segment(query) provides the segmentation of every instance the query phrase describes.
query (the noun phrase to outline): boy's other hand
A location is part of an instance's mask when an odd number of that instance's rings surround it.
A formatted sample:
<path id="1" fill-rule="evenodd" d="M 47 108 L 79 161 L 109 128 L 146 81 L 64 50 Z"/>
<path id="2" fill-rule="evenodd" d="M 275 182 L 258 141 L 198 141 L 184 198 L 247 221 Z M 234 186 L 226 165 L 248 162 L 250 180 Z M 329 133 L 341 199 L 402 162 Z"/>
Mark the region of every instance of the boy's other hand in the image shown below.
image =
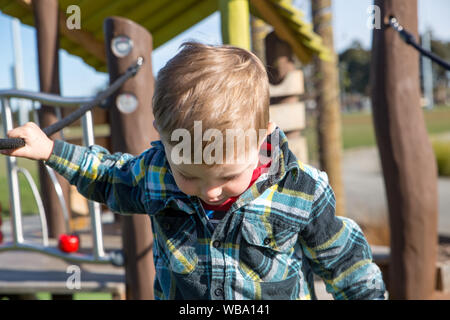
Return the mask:
<path id="1" fill-rule="evenodd" d="M 53 150 L 54 142 L 50 139 L 47 136 L 34 122 L 29 122 L 22 126 L 9 131 L 7 134 L 9 138 L 23 138 L 25 141 L 25 146 L 15 149 L 5 150 L 1 150 L 1 153 L 5 155 L 20 157 L 23 157 L 34 160 L 48 160 Z"/>

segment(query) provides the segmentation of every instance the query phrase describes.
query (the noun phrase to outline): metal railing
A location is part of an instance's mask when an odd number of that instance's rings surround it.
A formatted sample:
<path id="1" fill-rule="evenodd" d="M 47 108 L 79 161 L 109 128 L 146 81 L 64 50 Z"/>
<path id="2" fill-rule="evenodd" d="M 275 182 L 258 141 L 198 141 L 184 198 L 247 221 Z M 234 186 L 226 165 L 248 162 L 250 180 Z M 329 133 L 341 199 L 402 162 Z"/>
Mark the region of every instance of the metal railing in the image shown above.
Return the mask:
<path id="1" fill-rule="evenodd" d="M 119 252 L 105 253 L 104 249 L 100 203 L 88 201 L 88 205 L 93 235 L 93 251 L 92 255 L 73 253 L 66 253 L 56 248 L 49 246 L 48 231 L 42 199 L 35 183 L 28 170 L 19 166 L 16 157 L 5 157 L 7 171 L 6 174 L 9 188 L 10 208 L 13 241 L 0 245 L 0 252 L 11 250 L 22 250 L 39 252 L 73 262 L 98 263 L 110 263 L 114 265 L 121 265 L 123 260 Z M 16 90 L 0 90 L 0 96 L 2 115 L 3 129 L 5 137 L 7 132 L 13 128 L 12 111 L 10 105 L 10 98 L 16 98 L 28 99 L 43 104 L 61 107 L 75 107 L 83 105 L 93 100 L 93 98 L 65 98 L 55 95 Z M 37 205 L 42 232 L 42 244 L 26 241 L 23 234 L 22 215 L 19 182 L 19 173 L 23 174 L 30 186 Z M 45 166 L 55 189 L 64 217 L 66 232 L 70 233 L 69 213 L 60 184 L 53 169 Z M 94 144 L 94 136 L 92 116 L 91 111 L 87 111 L 82 118 L 83 138 L 83 145 L 88 146 Z"/>
<path id="2" fill-rule="evenodd" d="M 116 266 L 122 266 L 124 262 L 123 254 L 120 250 L 106 253 L 104 249 L 100 204 L 89 199 L 88 203 L 93 239 L 93 254 L 67 253 L 49 245 L 48 236 L 48 231 L 43 204 L 37 187 L 27 169 L 18 166 L 16 157 L 7 156 L 6 159 L 7 177 L 9 190 L 10 208 L 13 241 L 0 245 L 0 252 L 14 250 L 34 251 L 60 258 L 67 261 L 81 263 L 112 264 Z M 65 108 L 72 107 L 79 108 L 67 117 L 61 120 L 44 130 L 48 135 L 63 128 L 82 116 L 83 145 L 89 146 L 95 143 L 92 114 L 90 110 L 96 105 L 101 104 L 123 84 L 127 79 L 136 74 L 143 62 L 141 57 L 137 62 L 128 69 L 126 73 L 119 78 L 106 90 L 93 97 L 68 98 L 46 93 L 39 93 L 21 90 L 0 90 L 1 113 L 5 138 L 9 130 L 13 129 L 13 117 L 9 99 L 15 98 L 26 99 L 46 105 Z M 22 215 L 19 182 L 19 173 L 23 174 L 31 188 L 37 205 L 42 232 L 42 244 L 26 241 L 23 234 Z M 57 180 L 55 172 L 50 167 L 46 167 L 62 208 L 67 232 L 70 232 L 69 212 L 64 199 L 61 186 Z M 14 139 L 0 139 L 7 146 L 9 141 Z"/>

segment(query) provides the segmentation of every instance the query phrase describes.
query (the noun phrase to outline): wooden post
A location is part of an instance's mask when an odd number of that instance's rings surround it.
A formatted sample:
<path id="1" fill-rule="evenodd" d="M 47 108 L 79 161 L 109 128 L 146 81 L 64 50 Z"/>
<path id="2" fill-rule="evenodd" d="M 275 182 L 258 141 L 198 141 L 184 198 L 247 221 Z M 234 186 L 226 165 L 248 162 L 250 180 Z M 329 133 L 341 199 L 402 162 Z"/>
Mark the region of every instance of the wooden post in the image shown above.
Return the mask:
<path id="1" fill-rule="evenodd" d="M 296 155 L 297 159 L 305 163 L 307 162 L 307 148 L 306 139 L 302 137 L 301 130 L 305 128 L 305 109 L 304 104 L 300 102 L 299 95 L 304 92 L 302 71 L 296 69 L 293 52 L 291 46 L 285 41 L 279 38 L 273 30 L 264 39 L 265 54 L 268 72 L 270 87 L 270 120 L 274 122 L 284 131 L 288 139 L 291 151 Z"/>
<path id="2" fill-rule="evenodd" d="M 389 271 L 387 287 L 391 299 L 425 299 L 430 297 L 434 291 L 437 253 L 437 216 L 438 210 L 436 161 L 427 134 L 423 113 L 420 106 L 419 65 L 419 54 L 405 43 L 393 29 L 382 26 L 380 30 L 374 29 L 373 36 L 371 70 L 373 117 L 377 141 L 381 159 L 389 209 L 390 233 L 391 245 Z M 382 18 L 388 19 L 390 15 L 395 15 L 403 26 L 417 37 L 418 29 L 417 0 L 376 0 L 374 4 L 380 7 Z"/>
<path id="3" fill-rule="evenodd" d="M 285 77 L 288 73 L 296 69 L 295 67 L 292 50 L 289 44 L 285 41 L 279 38 L 274 30 L 265 37 L 264 46 L 265 44 L 265 56 L 268 72 L 269 82 L 272 84 L 279 84 Z M 283 100 L 284 103 L 293 102 L 298 101 L 298 97 L 294 97 L 287 101 Z M 271 103 L 277 103 L 281 102 L 281 101 L 271 101 Z"/>
<path id="4" fill-rule="evenodd" d="M 150 142 L 160 138 L 153 126 L 152 101 L 154 83 L 151 60 L 152 44 L 152 37 L 146 29 L 128 19 L 117 17 L 111 17 L 106 19 L 104 23 L 105 43 L 110 81 L 111 83 L 122 74 L 141 55 L 144 59 L 144 64 L 136 76 L 127 81 L 111 100 L 110 116 L 112 152 L 128 152 L 137 155 L 150 147 Z M 122 216 L 123 240 L 123 248 L 125 252 L 127 299 L 154 299 L 153 288 L 155 271 L 153 261 L 153 240 L 150 219 L 146 214 L 137 214 L 130 216 Z M 112 51 L 111 41 L 118 36 L 126 36 L 132 40 L 133 45 L 129 54 L 123 57 L 119 57 Z M 116 97 L 124 92 L 134 95 L 137 99 L 137 109 L 130 113 L 124 113 L 119 110 L 116 103 Z"/>
<path id="5" fill-rule="evenodd" d="M 224 44 L 228 44 L 240 47 L 245 49 L 250 50 L 250 22 L 249 5 L 248 0 L 217 0 L 219 3 L 219 9 L 221 14 L 222 38 Z"/>
<path id="6" fill-rule="evenodd" d="M 328 174 L 329 180 L 336 197 L 336 215 L 345 215 L 345 198 L 342 177 L 341 161 L 342 157 L 341 116 L 341 112 L 339 96 L 339 84 L 338 75 L 337 58 L 334 51 L 332 21 L 331 0 L 315 0 L 311 2 L 314 30 L 322 39 L 324 44 L 330 51 L 334 57 L 332 62 L 324 61 L 316 58 L 316 72 L 317 78 L 315 83 L 317 95 L 318 120 L 317 122 L 318 134 L 319 156 L 320 167 Z"/>
<path id="7" fill-rule="evenodd" d="M 59 17 L 58 0 L 41 0 L 32 2 L 34 14 L 37 39 L 38 59 L 40 91 L 42 92 L 60 94 L 59 77 L 59 54 L 58 56 L 59 43 L 58 36 L 59 32 L 58 22 Z M 71 232 L 65 229 L 65 224 L 61 206 L 53 185 L 43 163 L 39 162 L 39 173 L 42 198 L 48 223 L 49 236 L 53 238 L 58 238 L 62 233 Z M 57 121 L 54 107 L 46 106 L 42 106 L 38 113 L 39 117 L 39 121 L 41 128 L 47 127 Z M 67 208 L 70 208 L 69 201 L 69 196 L 70 184 L 63 178 L 56 174 L 61 185 L 66 201 Z M 52 139 L 61 139 L 60 132 L 51 136 Z"/>
<path id="8" fill-rule="evenodd" d="M 252 52 L 266 65 L 265 48 L 265 43 L 264 45 L 265 38 L 270 31 L 271 27 L 263 21 L 263 20 L 252 15 L 251 18 L 251 42 Z"/>

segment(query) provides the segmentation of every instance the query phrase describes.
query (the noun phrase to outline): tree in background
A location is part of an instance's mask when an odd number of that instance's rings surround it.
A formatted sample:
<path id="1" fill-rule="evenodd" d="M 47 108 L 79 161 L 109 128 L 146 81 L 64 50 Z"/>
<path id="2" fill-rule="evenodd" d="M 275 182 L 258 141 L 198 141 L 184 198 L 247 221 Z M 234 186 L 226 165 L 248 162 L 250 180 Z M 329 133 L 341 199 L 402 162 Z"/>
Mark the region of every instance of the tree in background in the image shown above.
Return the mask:
<path id="1" fill-rule="evenodd" d="M 334 58 L 332 62 L 324 61 L 316 58 L 315 62 L 316 74 L 315 84 L 318 115 L 317 122 L 319 153 L 320 168 L 325 171 L 328 175 L 330 183 L 336 195 L 336 215 L 345 215 L 345 199 L 342 178 L 342 169 L 341 165 L 342 153 L 341 121 L 340 108 L 339 72 L 337 64 L 337 57 L 333 54 Z M 325 46 L 333 53 L 334 53 L 331 0 L 313 0 L 311 4 L 312 15 L 314 31 L 321 37 Z"/>
<path id="2" fill-rule="evenodd" d="M 354 93 L 358 93 L 364 95 L 369 95 L 370 93 L 369 81 L 370 75 L 370 64 L 371 54 L 370 50 L 365 50 L 359 41 L 354 41 L 351 46 L 344 51 L 339 56 L 339 62 L 342 71 L 341 80 L 341 90 L 345 90 L 345 92 Z"/>
<path id="3" fill-rule="evenodd" d="M 432 65 L 433 77 L 434 99 L 436 104 L 450 104 L 450 92 L 449 88 L 450 82 L 449 80 L 450 76 L 450 72 L 448 72 L 443 68 L 434 63 Z M 435 39 L 431 39 L 431 51 L 446 61 L 450 61 L 450 42 L 446 42 Z"/>
<path id="4" fill-rule="evenodd" d="M 339 54 L 340 78 L 340 88 L 343 93 L 343 105 L 344 107 L 356 100 L 360 99 L 364 96 L 370 96 L 370 88 L 369 84 L 371 51 L 363 48 L 360 42 L 356 40 L 349 47 Z M 432 64 L 433 76 L 434 99 L 436 104 L 450 104 L 450 96 L 449 91 L 450 79 L 450 73 L 438 65 L 434 63 Z M 431 39 L 431 51 L 440 57 L 445 60 L 450 61 L 450 42 L 446 42 L 435 39 Z M 419 71 L 422 73 L 422 69 Z"/>
<path id="5" fill-rule="evenodd" d="M 363 98 L 370 96 L 369 76 L 370 78 L 370 65 L 371 51 L 364 49 L 359 41 L 354 41 L 351 46 L 339 54 L 340 84 L 342 109 L 346 111 L 354 109 L 361 111 L 363 108 Z"/>

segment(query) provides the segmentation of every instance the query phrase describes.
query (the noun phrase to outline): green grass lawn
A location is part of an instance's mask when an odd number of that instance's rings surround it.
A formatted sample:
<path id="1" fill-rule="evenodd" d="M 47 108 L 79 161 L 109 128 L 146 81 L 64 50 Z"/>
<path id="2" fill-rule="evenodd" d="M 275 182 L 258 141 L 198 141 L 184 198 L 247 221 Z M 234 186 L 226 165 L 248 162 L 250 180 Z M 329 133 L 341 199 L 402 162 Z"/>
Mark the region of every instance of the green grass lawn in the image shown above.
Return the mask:
<path id="1" fill-rule="evenodd" d="M 344 150 L 359 147 L 375 146 L 376 144 L 375 134 L 373 124 L 372 114 L 366 113 L 342 114 L 342 140 Z M 424 114 L 427 130 L 431 138 L 436 135 L 448 132 L 450 132 L 450 106 L 439 106 L 432 110 L 423 110 Z M 307 122 L 307 128 L 305 131 L 305 135 L 307 139 L 310 159 L 315 160 L 318 158 L 317 153 L 317 135 L 315 127 L 315 119 L 310 118 Z"/>
<path id="2" fill-rule="evenodd" d="M 111 300 L 112 298 L 111 294 L 109 293 L 75 293 L 73 297 L 73 300 Z M 40 292 L 36 294 L 36 298 L 39 300 L 50 300 L 51 298 L 51 294 L 46 292 Z"/>
<path id="3" fill-rule="evenodd" d="M 73 300 L 111 300 L 113 296 L 109 293 L 75 293 L 73 296 Z M 35 296 L 37 300 L 51 300 L 51 294 L 47 292 L 37 292 Z M 1 299 L 0 300 L 7 300 L 9 299 L 5 297 Z"/>
<path id="4" fill-rule="evenodd" d="M 23 175 L 19 173 L 19 181 L 21 193 L 21 200 L 22 212 L 25 214 L 37 213 L 37 207 L 30 187 L 27 181 Z M 0 201 L 3 215 L 9 215 L 9 189 L 6 174 L 6 163 L 5 156 L 0 155 Z M 26 159 L 18 158 L 18 165 L 28 170 L 36 183 L 38 188 L 40 188 L 38 181 L 38 176 L 37 163 L 38 162 Z"/>

